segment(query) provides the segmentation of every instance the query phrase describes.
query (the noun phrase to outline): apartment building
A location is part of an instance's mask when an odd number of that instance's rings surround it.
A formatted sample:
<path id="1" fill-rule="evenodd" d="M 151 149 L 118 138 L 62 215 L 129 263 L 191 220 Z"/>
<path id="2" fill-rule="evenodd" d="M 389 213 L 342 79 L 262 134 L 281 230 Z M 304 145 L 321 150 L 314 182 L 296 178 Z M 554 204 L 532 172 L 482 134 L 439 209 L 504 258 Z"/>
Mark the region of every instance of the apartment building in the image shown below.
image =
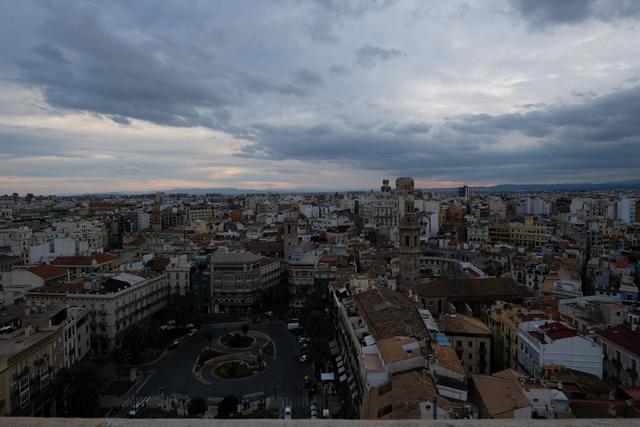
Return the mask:
<path id="1" fill-rule="evenodd" d="M 57 257 L 51 261 L 50 265 L 58 267 L 63 267 L 69 269 L 72 275 L 76 276 L 91 273 L 102 273 L 112 271 L 118 266 L 118 256 L 110 253 L 100 253 L 89 256 L 63 256 Z"/>
<path id="2" fill-rule="evenodd" d="M 319 259 L 311 252 L 303 253 L 301 248 L 297 247 L 290 256 L 287 261 L 287 282 L 289 294 L 289 303 L 290 309 L 294 312 L 298 312 L 303 309 L 307 296 L 313 292 L 315 286 L 316 272 L 316 266 Z"/>
<path id="3" fill-rule="evenodd" d="M 187 218 L 189 223 L 192 223 L 198 220 L 208 223 L 215 217 L 215 211 L 213 206 L 207 205 L 193 205 L 187 207 Z"/>
<path id="4" fill-rule="evenodd" d="M 104 273 L 90 280 L 78 279 L 68 283 L 49 285 L 28 292 L 26 296 L 27 303 L 31 308 L 45 307 L 58 303 L 74 306 L 82 306 L 89 308 L 89 325 L 91 337 L 91 347 L 95 354 L 107 354 L 112 351 L 117 341 L 118 334 L 128 327 L 147 317 L 157 311 L 165 305 L 168 291 L 163 274 L 139 272 L 135 274 L 125 273 Z"/>
<path id="5" fill-rule="evenodd" d="M 604 357 L 604 376 L 620 384 L 628 386 L 639 386 L 638 377 L 640 361 L 640 334 L 637 324 L 629 325 L 627 323 L 599 330 L 594 338 L 602 347 L 602 353 Z"/>
<path id="6" fill-rule="evenodd" d="M 579 335 L 577 331 L 565 323 L 545 320 L 533 320 L 521 323 L 518 335 L 519 346 L 518 359 L 519 369 L 533 377 L 541 376 L 544 369 L 553 365 L 559 365 L 596 376 L 602 379 L 603 365 L 603 356 L 601 347 L 593 340 L 587 337 Z"/>
<path id="7" fill-rule="evenodd" d="M 50 416 L 55 415 L 54 397 L 52 393 L 51 381 L 57 371 L 64 366 L 63 325 L 36 327 L 28 325 L 24 327 L 5 327 L 0 332 L 0 416 Z"/>
<path id="8" fill-rule="evenodd" d="M 63 326 L 64 367 L 70 367 L 85 358 L 90 351 L 91 339 L 91 332 L 89 327 L 90 317 L 90 312 L 88 307 L 82 306 L 72 306 L 68 307 L 63 304 L 58 304 L 45 307 L 40 306 L 29 309 L 23 320 L 23 324 L 28 324 L 40 328 L 44 327 Z"/>
<path id="9" fill-rule="evenodd" d="M 167 286 L 170 294 L 185 295 L 190 292 L 191 286 L 190 282 L 192 269 L 193 265 L 188 259 L 186 255 L 181 255 L 176 257 L 171 257 L 169 262 L 166 266 L 165 270 Z"/>
<path id="10" fill-rule="evenodd" d="M 73 239 L 76 243 L 76 247 L 77 253 L 82 254 L 86 253 L 88 254 L 101 252 L 108 246 L 108 231 L 104 224 L 99 220 L 77 219 L 67 219 L 63 221 L 52 222 L 52 227 L 57 230 L 64 232 L 69 237 Z"/>
<path id="11" fill-rule="evenodd" d="M 509 223 L 493 223 L 489 225 L 488 232 L 488 238 L 491 243 L 506 243 L 523 247 L 531 247 L 540 246 L 548 243 L 548 231 L 546 226 L 534 224 L 533 217 L 525 217 L 524 223 L 513 222 Z"/>
<path id="12" fill-rule="evenodd" d="M 263 293 L 269 291 L 280 282 L 282 271 L 281 260 L 263 257 L 249 252 L 221 252 L 212 254 L 211 261 L 211 281 L 212 309 L 213 313 L 222 313 L 251 314 L 253 310 L 257 308 L 263 297 Z"/>
<path id="13" fill-rule="evenodd" d="M 469 377 L 474 374 L 489 374 L 491 365 L 491 349 L 492 331 L 480 320 L 473 317 L 459 314 L 446 314 L 440 316 L 437 322 L 440 331 L 444 333 L 452 344 L 465 370 L 466 375 Z"/>
<path id="14" fill-rule="evenodd" d="M 519 348 L 518 335 L 521 321 L 528 321 L 538 319 L 545 319 L 548 315 L 540 310 L 531 310 L 522 306 L 499 301 L 487 309 L 484 319 L 487 325 L 491 330 L 493 335 L 492 348 L 492 371 L 512 368 L 516 369 L 518 361 L 518 352 Z"/>

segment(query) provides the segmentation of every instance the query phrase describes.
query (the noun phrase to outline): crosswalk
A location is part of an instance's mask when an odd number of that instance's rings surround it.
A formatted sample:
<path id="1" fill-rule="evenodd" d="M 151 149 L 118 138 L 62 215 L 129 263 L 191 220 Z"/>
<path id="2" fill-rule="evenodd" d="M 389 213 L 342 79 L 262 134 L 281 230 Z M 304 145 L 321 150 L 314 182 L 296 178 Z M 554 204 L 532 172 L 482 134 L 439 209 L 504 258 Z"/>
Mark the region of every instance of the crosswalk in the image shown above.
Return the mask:
<path id="1" fill-rule="evenodd" d="M 215 329 L 219 329 L 230 328 L 239 327 L 246 323 L 247 322 L 236 321 L 234 322 L 222 322 L 212 323 L 207 325 L 207 328 Z"/>
<path id="2" fill-rule="evenodd" d="M 151 400 L 151 396 L 141 396 L 137 395 L 139 396 L 133 396 L 123 403 L 122 407 L 124 408 L 139 407 L 143 407 Z"/>

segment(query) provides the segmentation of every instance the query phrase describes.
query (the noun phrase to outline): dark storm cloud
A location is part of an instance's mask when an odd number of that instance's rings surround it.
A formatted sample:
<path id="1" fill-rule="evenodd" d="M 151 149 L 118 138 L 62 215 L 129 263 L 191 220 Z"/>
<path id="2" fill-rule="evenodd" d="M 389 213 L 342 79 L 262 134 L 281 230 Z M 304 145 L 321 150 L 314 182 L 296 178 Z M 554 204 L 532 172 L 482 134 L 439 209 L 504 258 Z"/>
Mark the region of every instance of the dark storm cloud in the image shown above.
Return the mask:
<path id="1" fill-rule="evenodd" d="M 213 39 L 214 45 L 204 49 L 200 44 L 182 44 L 160 38 L 137 40 L 112 29 L 91 6 L 77 7 L 70 6 L 58 9 L 47 9 L 47 15 L 38 28 L 38 36 L 48 41 L 39 43 L 17 60 L 20 81 L 27 86 L 40 88 L 47 103 L 54 107 L 98 113 L 124 124 L 131 118 L 143 120 L 158 124 L 181 127 L 203 126 L 242 135 L 242 129 L 235 129 L 231 122 L 233 117 L 232 109 L 244 104 L 254 95 L 308 96 L 313 87 L 322 85 L 322 76 L 314 70 L 300 68 L 288 74 L 262 72 L 259 67 L 247 67 L 241 62 L 229 61 L 218 49 L 219 40 Z"/>
<path id="2" fill-rule="evenodd" d="M 626 18 L 640 18 L 640 2 L 633 0 L 620 0 L 614 1 L 590 0 L 511 0 L 515 10 L 533 28 L 542 28 L 557 24 L 571 24 L 593 19 L 604 21 Z"/>
<path id="3" fill-rule="evenodd" d="M 381 62 L 399 57 L 406 56 L 404 52 L 396 48 L 386 48 L 367 44 L 359 48 L 356 53 L 358 64 L 366 68 L 370 68 Z"/>
<path id="4" fill-rule="evenodd" d="M 439 175 L 452 178 L 461 173 L 469 179 L 507 178 L 516 179 L 521 176 L 565 176 L 569 174 L 588 171 L 602 172 L 613 169 L 621 171 L 636 168 L 636 154 L 640 148 L 640 88 L 633 88 L 590 100 L 578 105 L 562 105 L 523 113 L 491 115 L 487 114 L 468 115 L 452 118 L 434 126 L 424 123 L 393 124 L 382 126 L 379 131 L 361 131 L 334 127 L 326 124 L 312 127 L 256 125 L 257 142 L 245 148 L 241 155 L 281 160 L 290 159 L 343 163 L 358 168 L 414 174 L 418 177 Z M 536 144 L 526 143 L 516 135 L 523 135 L 535 140 Z"/>

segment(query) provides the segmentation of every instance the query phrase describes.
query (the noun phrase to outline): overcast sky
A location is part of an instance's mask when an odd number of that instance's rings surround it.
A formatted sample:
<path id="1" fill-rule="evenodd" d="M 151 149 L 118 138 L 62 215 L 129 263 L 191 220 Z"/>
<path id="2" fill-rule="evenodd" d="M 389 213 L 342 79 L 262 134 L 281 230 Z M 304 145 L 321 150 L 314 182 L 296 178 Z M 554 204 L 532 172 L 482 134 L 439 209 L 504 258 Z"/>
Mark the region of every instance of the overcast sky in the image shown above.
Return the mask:
<path id="1" fill-rule="evenodd" d="M 206 187 L 335 189 L 378 187 L 381 178 L 412 175 L 422 187 L 512 183 L 603 182 L 640 178 L 640 1 L 557 0 L 433 1 L 418 0 L 214 1 L 0 1 L 0 192 L 60 193 Z"/>

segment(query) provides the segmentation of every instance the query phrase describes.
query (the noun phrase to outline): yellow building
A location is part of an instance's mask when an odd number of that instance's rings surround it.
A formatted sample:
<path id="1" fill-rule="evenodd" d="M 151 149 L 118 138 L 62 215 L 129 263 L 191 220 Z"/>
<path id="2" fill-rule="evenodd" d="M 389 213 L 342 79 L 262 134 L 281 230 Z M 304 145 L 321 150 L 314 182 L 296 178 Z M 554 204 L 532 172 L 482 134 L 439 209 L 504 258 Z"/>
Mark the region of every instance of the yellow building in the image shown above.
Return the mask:
<path id="1" fill-rule="evenodd" d="M 54 415 L 54 398 L 51 385 L 52 379 L 56 372 L 64 366 L 63 343 L 63 326 L 48 326 L 34 329 L 30 326 L 0 332 L 0 416 L 45 416 Z"/>
<path id="2" fill-rule="evenodd" d="M 486 311 L 485 321 L 493 333 L 492 355 L 493 367 L 492 371 L 517 367 L 518 335 L 519 326 L 523 319 L 544 317 L 545 313 L 540 310 L 530 310 L 521 306 L 502 302 L 498 302 Z"/>

